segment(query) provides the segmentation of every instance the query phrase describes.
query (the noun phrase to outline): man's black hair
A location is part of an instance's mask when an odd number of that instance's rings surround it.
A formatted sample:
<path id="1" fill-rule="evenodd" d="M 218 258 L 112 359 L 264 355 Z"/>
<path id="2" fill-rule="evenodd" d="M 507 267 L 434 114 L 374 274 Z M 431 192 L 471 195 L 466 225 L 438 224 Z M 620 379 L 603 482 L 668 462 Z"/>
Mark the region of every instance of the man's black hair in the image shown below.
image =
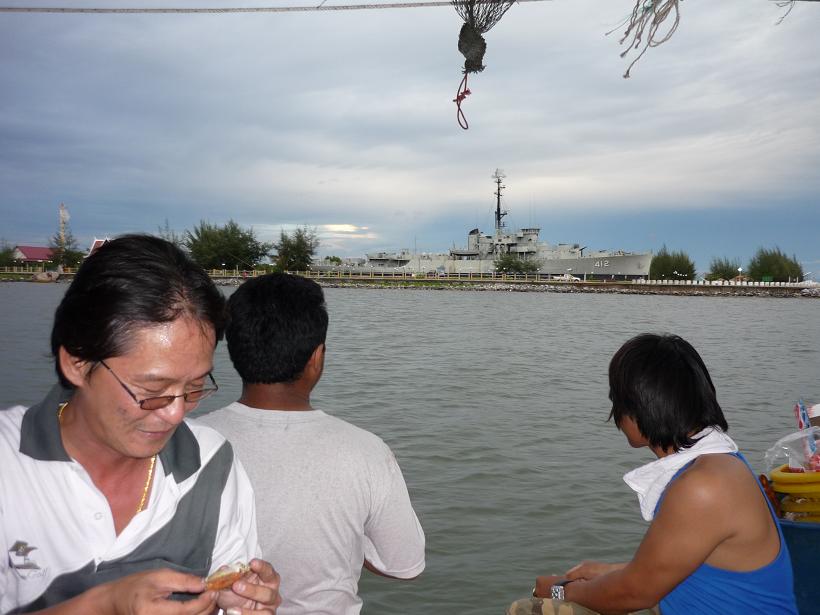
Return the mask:
<path id="1" fill-rule="evenodd" d="M 609 367 L 610 399 L 613 403 L 610 417 L 619 429 L 625 415 L 634 419 L 641 434 L 648 440 L 650 445 L 666 450 L 679 450 L 690 447 L 697 442 L 691 436 L 707 427 L 714 426 L 728 432 L 728 425 L 716 397 L 715 388 L 705 364 L 695 349 L 679 336 L 644 333 L 629 340 L 614 354 Z"/>
<path id="2" fill-rule="evenodd" d="M 206 272 L 175 245 L 157 237 L 146 235 L 126 235 L 105 243 L 82 263 L 56 311 L 51 337 L 51 348 L 58 377 L 65 387 L 72 386 L 61 371 L 58 352 L 62 345 L 72 355 L 91 362 L 95 362 L 127 353 L 135 329 L 173 321 L 182 316 L 189 316 L 213 327 L 217 342 L 223 336 L 227 315 L 225 299 Z"/>
<path id="3" fill-rule="evenodd" d="M 269 384 L 295 381 L 300 377 L 314 350 L 325 342 L 328 325 L 328 317 L 322 288 L 313 281 L 294 275 L 275 273 L 248 279 L 228 299 L 230 319 L 226 332 L 229 354 L 235 368 L 244 382 L 251 384 Z"/>

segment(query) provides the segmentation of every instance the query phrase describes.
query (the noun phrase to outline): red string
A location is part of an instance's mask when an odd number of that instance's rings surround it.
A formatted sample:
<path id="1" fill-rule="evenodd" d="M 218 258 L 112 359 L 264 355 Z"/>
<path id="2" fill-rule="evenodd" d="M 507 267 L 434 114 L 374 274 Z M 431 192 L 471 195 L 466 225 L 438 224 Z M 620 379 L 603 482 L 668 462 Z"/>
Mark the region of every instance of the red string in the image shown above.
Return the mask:
<path id="1" fill-rule="evenodd" d="M 456 98 L 452 100 L 457 104 L 457 119 L 461 128 L 467 130 L 468 128 L 468 124 L 465 116 L 461 108 L 461 103 L 471 92 L 467 87 L 467 79 L 468 73 L 465 72 L 464 76 L 459 86 Z"/>

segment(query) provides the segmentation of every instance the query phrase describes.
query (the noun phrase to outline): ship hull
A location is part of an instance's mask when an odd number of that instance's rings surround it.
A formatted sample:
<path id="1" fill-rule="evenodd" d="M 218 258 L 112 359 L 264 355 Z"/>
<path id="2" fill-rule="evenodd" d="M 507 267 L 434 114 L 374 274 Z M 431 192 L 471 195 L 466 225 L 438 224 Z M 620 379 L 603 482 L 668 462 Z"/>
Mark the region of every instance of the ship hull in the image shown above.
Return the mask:
<path id="1" fill-rule="evenodd" d="M 542 275 L 567 275 L 580 278 L 603 279 L 629 279 L 644 278 L 648 276 L 651 254 L 626 254 L 588 257 L 536 259 L 538 270 Z M 377 268 L 427 273 L 433 271 L 444 273 L 492 273 L 496 271 L 495 259 L 458 259 L 445 255 L 424 255 L 419 257 L 413 257 L 403 265 L 398 263 Z M 373 266 L 372 260 L 369 265 Z"/>

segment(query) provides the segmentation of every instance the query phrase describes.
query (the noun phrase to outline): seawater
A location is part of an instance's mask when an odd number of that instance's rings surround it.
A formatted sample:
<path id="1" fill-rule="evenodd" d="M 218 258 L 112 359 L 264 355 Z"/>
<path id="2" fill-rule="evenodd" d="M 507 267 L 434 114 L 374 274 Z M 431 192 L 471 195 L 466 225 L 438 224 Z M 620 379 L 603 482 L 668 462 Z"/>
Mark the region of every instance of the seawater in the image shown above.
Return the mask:
<path id="1" fill-rule="evenodd" d="M 791 408 L 799 397 L 820 402 L 820 302 L 815 300 L 738 297 L 702 297 L 328 288 L 325 292 L 330 316 L 326 372 L 315 393 L 314 405 L 380 435 L 397 455 L 427 537 L 427 570 L 413 582 L 398 582 L 363 573 L 361 585 L 366 614 L 466 613 L 499 615 L 513 599 L 529 594 L 536 574 L 560 572 L 582 559 L 624 560 L 631 556 L 646 528 L 633 493 L 621 482 L 623 473 L 652 459 L 646 450 L 631 450 L 622 435 L 608 422 L 607 367 L 612 354 L 627 338 L 644 331 L 678 333 L 696 346 L 710 370 L 733 435 L 755 469 L 762 472 L 764 450 L 796 427 Z M 36 402 L 55 378 L 48 346 L 53 312 L 66 287 L 62 284 L 0 283 L 0 354 L 3 364 L 0 407 Z M 241 388 L 222 343 L 216 351 L 215 374 L 221 391 L 195 412 L 207 412 L 233 401 Z"/>

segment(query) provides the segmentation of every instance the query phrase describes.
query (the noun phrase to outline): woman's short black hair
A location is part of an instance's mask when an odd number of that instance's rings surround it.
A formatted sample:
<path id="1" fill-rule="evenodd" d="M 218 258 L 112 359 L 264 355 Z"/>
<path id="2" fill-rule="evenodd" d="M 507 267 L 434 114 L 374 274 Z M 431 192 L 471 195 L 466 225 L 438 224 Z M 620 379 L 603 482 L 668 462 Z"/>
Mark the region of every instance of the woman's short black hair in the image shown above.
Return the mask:
<path id="1" fill-rule="evenodd" d="M 652 446 L 675 451 L 692 446 L 696 441 L 691 436 L 707 427 L 715 426 L 727 432 L 728 425 L 716 397 L 715 388 L 705 364 L 693 346 L 677 335 L 644 333 L 629 340 L 614 354 L 609 367 L 610 398 L 612 405 L 610 417 L 619 428 L 625 415 L 634 419 L 639 430 Z"/>
<path id="2" fill-rule="evenodd" d="M 325 341 L 329 321 L 322 288 L 313 281 L 298 276 L 280 273 L 274 273 L 248 279 L 228 298 L 230 318 L 226 332 L 229 354 L 234 366 L 245 384 L 269 384 L 295 381 L 300 377 L 314 350 Z"/>
<path id="3" fill-rule="evenodd" d="M 64 387 L 72 386 L 61 371 L 58 352 L 62 346 L 72 355 L 94 363 L 127 352 L 133 332 L 141 327 L 172 321 L 186 315 L 213 327 L 217 341 L 222 338 L 227 316 L 225 299 L 206 272 L 175 245 L 158 237 L 146 235 L 126 235 L 105 243 L 82 263 L 56 311 L 51 337 L 51 347 L 58 376 Z"/>

